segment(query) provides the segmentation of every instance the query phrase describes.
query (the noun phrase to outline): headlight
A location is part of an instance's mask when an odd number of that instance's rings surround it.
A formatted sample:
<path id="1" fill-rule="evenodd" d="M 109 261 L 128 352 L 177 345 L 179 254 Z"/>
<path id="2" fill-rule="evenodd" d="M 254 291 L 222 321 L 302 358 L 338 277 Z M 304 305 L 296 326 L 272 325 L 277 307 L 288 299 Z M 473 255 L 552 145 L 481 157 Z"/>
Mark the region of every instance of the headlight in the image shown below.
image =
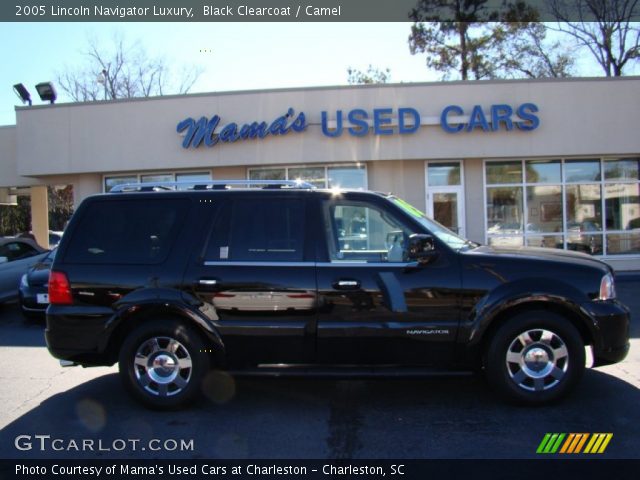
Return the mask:
<path id="1" fill-rule="evenodd" d="M 27 274 L 24 274 L 21 278 L 20 285 L 23 287 L 27 287 L 29 286 L 27 276 Z"/>
<path id="2" fill-rule="evenodd" d="M 604 300 L 615 299 L 616 295 L 613 274 L 609 273 L 603 276 L 601 280 L 598 300 Z"/>

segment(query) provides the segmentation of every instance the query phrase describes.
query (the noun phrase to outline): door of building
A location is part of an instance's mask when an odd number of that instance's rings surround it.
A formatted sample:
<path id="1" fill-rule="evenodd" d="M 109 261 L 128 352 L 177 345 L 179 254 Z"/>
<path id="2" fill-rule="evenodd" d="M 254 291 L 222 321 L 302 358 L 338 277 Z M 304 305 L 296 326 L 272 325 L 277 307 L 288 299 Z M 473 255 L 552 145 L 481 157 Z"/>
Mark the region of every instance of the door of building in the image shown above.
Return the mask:
<path id="1" fill-rule="evenodd" d="M 426 163 L 426 169 L 427 215 L 461 236 L 465 237 L 465 223 L 463 175 L 462 161 L 448 161 L 446 162 L 430 162 Z"/>

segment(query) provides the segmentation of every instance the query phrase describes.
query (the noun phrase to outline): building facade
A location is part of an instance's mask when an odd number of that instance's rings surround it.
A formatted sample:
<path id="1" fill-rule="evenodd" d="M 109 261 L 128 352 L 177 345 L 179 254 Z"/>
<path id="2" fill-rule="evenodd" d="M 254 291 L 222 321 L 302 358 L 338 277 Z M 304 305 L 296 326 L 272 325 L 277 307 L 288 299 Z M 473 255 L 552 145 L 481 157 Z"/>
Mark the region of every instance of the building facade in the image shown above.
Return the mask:
<path id="1" fill-rule="evenodd" d="M 470 240 L 498 246 L 527 246 L 577 250 L 603 259 L 619 270 L 640 269 L 640 76 L 609 79 L 528 80 L 379 85 L 199 94 L 119 101 L 16 107 L 17 126 L 0 127 L 0 201 L 26 186 L 32 193 L 34 233 L 41 239 L 46 231 L 46 197 L 41 191 L 47 185 L 73 184 L 76 204 L 88 195 L 105 192 L 119 183 L 207 179 L 302 179 L 321 187 L 361 188 L 394 193 Z"/>

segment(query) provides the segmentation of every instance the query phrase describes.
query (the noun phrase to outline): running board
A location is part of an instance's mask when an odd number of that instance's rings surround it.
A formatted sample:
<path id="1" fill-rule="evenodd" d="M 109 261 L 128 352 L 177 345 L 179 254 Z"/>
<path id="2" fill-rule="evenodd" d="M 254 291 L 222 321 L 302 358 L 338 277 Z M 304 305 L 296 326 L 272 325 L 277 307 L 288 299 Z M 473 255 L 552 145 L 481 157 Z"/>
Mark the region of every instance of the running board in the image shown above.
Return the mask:
<path id="1" fill-rule="evenodd" d="M 431 368 L 419 367 L 375 366 L 324 366 L 302 365 L 261 365 L 257 367 L 237 370 L 227 370 L 230 375 L 242 377 L 304 377 L 327 378 L 412 378 L 450 376 L 469 376 L 474 373 L 470 371 L 448 370 L 440 370 Z"/>

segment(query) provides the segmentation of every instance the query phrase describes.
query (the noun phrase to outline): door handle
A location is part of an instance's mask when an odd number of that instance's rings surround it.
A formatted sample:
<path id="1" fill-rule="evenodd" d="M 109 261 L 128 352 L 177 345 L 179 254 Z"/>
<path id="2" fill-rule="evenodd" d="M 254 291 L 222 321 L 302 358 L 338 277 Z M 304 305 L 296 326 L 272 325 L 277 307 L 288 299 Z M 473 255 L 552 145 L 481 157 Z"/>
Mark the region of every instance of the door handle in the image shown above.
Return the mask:
<path id="1" fill-rule="evenodd" d="M 353 279 L 339 279 L 333 283 L 334 289 L 341 290 L 356 290 L 360 289 L 361 285 L 360 281 Z"/>
<path id="2" fill-rule="evenodd" d="M 210 278 L 202 278 L 198 280 L 197 285 L 202 291 L 216 291 L 220 289 L 221 285 L 218 279 Z"/>

